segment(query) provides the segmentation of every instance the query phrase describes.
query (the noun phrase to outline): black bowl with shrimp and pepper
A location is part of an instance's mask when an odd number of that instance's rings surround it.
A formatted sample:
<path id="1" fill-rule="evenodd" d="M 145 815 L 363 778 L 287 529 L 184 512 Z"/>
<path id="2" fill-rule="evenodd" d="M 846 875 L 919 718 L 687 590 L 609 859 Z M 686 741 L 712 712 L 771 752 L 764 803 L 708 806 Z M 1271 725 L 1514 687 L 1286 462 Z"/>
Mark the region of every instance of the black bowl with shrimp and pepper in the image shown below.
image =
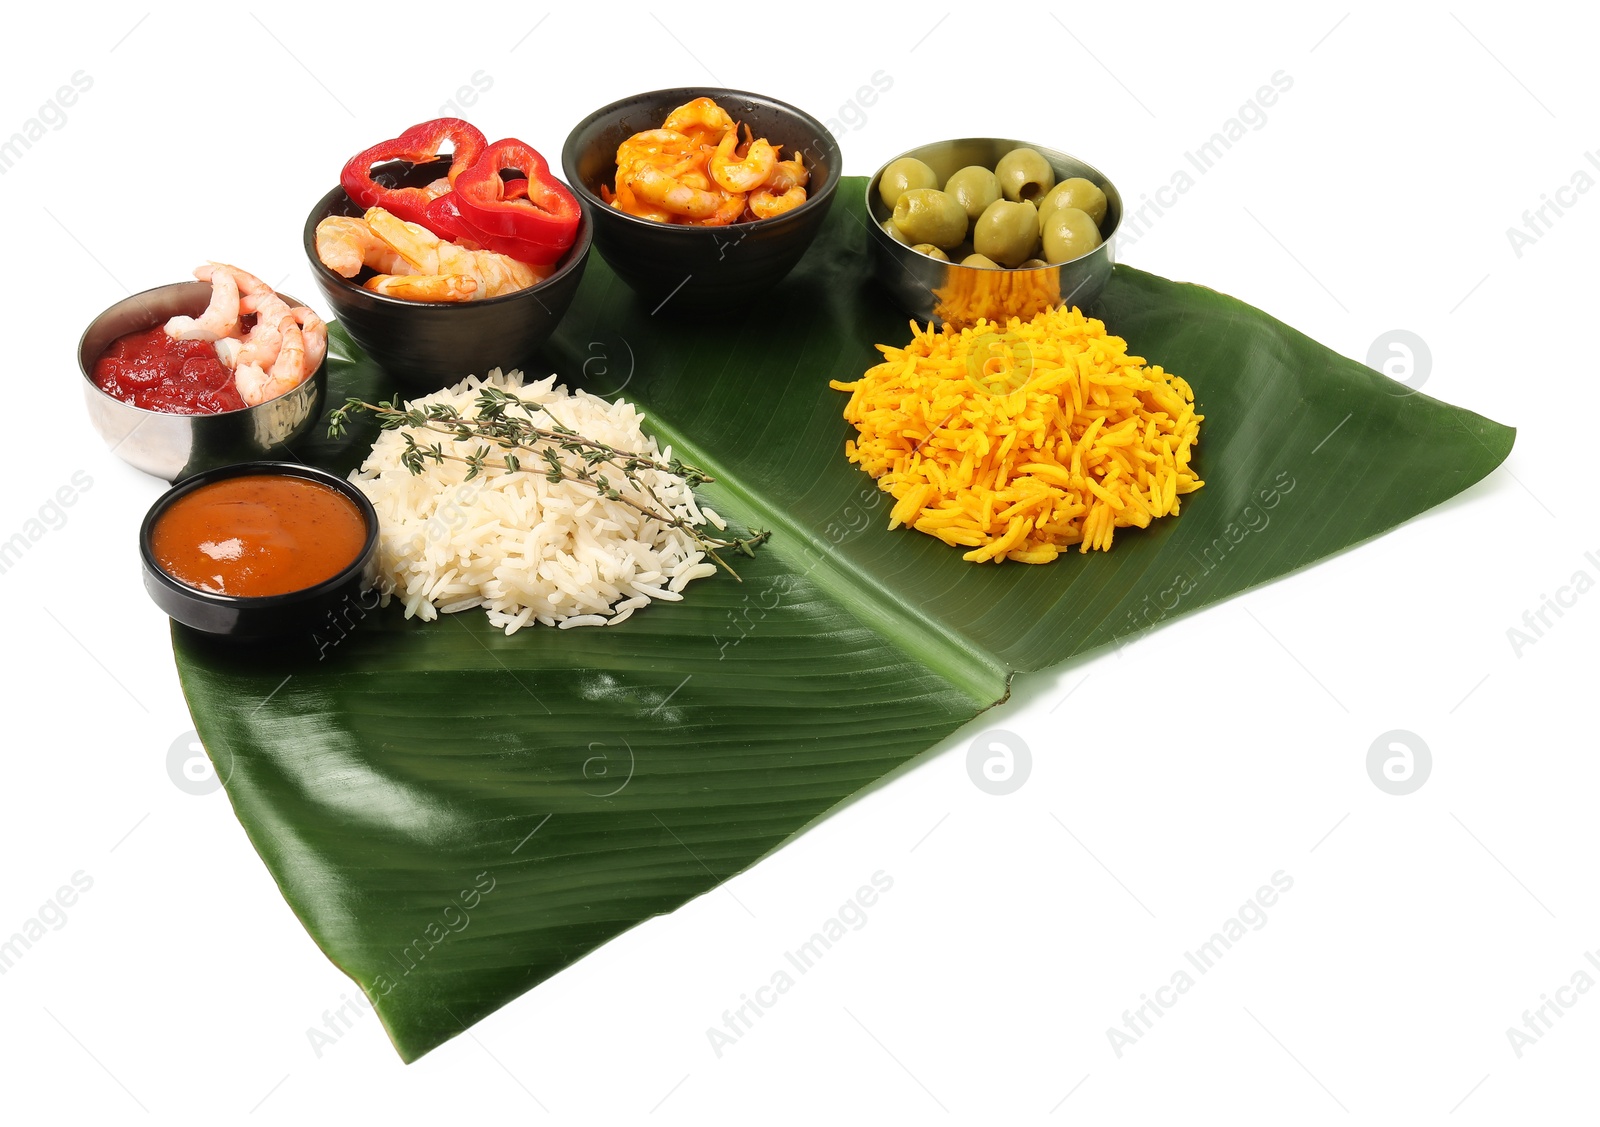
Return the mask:
<path id="1" fill-rule="evenodd" d="M 423 123 L 350 158 L 339 185 L 318 201 L 306 220 L 302 240 L 314 277 L 350 336 L 390 375 L 410 388 L 427 391 L 494 368 L 528 368 L 569 307 L 583 273 L 591 241 L 591 225 L 570 190 L 552 175 L 541 155 L 515 138 L 489 143 L 477 129 L 456 118 Z"/>
<path id="2" fill-rule="evenodd" d="M 802 257 L 821 227 L 842 172 L 839 144 L 820 121 L 796 107 L 762 95 L 727 89 L 675 88 L 634 95 L 595 110 L 569 133 L 562 155 L 563 172 L 595 225 L 594 240 L 600 255 L 639 296 L 649 313 L 666 309 L 675 314 L 711 314 L 747 305 L 782 280 Z"/>

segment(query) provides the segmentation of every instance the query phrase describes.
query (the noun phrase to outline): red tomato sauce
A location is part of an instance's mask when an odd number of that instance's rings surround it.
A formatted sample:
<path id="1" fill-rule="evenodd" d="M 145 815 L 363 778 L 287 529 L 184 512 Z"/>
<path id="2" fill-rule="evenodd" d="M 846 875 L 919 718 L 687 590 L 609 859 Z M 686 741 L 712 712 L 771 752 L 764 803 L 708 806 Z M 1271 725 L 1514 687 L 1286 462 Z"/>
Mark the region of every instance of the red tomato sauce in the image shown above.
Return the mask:
<path id="1" fill-rule="evenodd" d="M 235 385 L 234 374 L 221 363 L 211 342 L 178 340 L 167 335 L 161 326 L 117 338 L 95 363 L 92 376 L 97 387 L 113 397 L 144 409 L 176 414 L 212 414 L 241 409 L 246 406 Z"/>
<path id="2" fill-rule="evenodd" d="M 303 590 L 333 577 L 358 558 L 366 541 L 367 527 L 360 508 L 341 492 L 322 483 L 287 475 L 255 474 L 222 479 L 199 487 L 175 500 L 157 519 L 151 533 L 151 549 L 160 568 L 175 579 L 199 590 L 238 596 L 269 596 Z"/>

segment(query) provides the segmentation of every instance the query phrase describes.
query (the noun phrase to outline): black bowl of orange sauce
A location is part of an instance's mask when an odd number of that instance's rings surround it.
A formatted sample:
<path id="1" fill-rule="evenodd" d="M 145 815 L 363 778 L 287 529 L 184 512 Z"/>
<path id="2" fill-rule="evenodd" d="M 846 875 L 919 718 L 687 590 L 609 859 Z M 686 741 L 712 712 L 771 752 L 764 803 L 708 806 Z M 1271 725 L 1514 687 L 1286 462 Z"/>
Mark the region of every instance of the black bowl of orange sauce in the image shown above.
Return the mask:
<path id="1" fill-rule="evenodd" d="M 368 498 L 349 481 L 317 468 L 296 463 L 264 461 L 229 465 L 190 477 L 155 501 L 140 527 L 139 542 L 145 588 L 155 603 L 175 621 L 207 634 L 237 639 L 261 639 L 330 630 L 373 605 L 368 594 L 377 581 L 378 517 Z"/>

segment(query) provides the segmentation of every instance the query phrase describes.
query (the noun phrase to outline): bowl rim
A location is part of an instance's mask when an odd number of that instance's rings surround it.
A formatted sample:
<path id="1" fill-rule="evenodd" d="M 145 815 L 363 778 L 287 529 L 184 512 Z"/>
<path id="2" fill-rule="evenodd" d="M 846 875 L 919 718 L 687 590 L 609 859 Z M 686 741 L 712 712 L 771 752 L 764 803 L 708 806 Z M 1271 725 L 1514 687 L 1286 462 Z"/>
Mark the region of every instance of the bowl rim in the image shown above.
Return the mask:
<path id="1" fill-rule="evenodd" d="M 331 270 L 316 253 L 315 232 L 319 221 L 334 214 L 332 207 L 338 197 L 351 200 L 343 185 L 336 186 L 319 198 L 308 215 L 302 230 L 302 245 L 315 278 L 326 290 L 331 284 L 355 292 L 384 305 L 399 309 L 480 309 L 536 297 L 541 290 L 552 287 L 585 261 L 592 245 L 592 223 L 581 205 L 578 230 L 573 243 L 562 256 L 566 260 L 547 277 L 531 286 L 495 297 L 472 301 L 452 302 L 421 301 L 377 293 Z M 424 163 L 449 165 L 449 156 Z M 404 164 L 410 162 L 394 161 L 385 164 Z M 386 167 L 378 164 L 373 171 Z"/>
<path id="2" fill-rule="evenodd" d="M 319 367 L 294 387 L 260 403 L 220 412 L 190 413 L 163 411 L 142 407 L 112 395 L 96 384 L 92 372 L 92 362 L 86 362 L 84 350 L 89 336 L 106 315 L 119 306 L 179 287 L 200 286 L 210 289 L 209 282 L 192 279 L 160 285 L 131 294 L 107 307 L 94 317 L 80 334 L 76 351 L 79 369 L 85 385 L 99 396 L 123 409 L 154 417 L 190 420 L 237 417 L 273 404 L 325 377 L 332 349 L 326 351 Z M 273 291 L 292 306 L 311 308 L 308 304 L 280 291 Z M 158 320 L 143 330 L 132 330 L 138 332 L 158 327 L 165 322 Z"/>
<path id="3" fill-rule="evenodd" d="M 213 468 L 184 479 L 159 496 L 144 516 L 139 529 L 139 552 L 145 572 L 169 592 L 214 607 L 247 610 L 269 610 L 293 605 L 327 595 L 363 573 L 378 544 L 380 524 L 376 510 L 365 494 L 350 481 L 322 468 L 303 463 L 280 461 L 249 461 Z M 362 517 L 366 532 L 361 549 L 350 563 L 330 577 L 308 587 L 273 595 L 259 596 L 231 595 L 206 591 L 181 582 L 161 567 L 155 556 L 150 542 L 155 524 L 177 500 L 203 486 L 234 477 L 253 475 L 299 477 L 332 487 L 353 502 Z"/>
<path id="4" fill-rule="evenodd" d="M 703 238 L 734 229 L 747 232 L 789 222 L 833 195 L 843 177 L 842 152 L 838 140 L 822 122 L 804 110 L 780 99 L 753 91 L 713 86 L 688 86 L 656 89 L 618 98 L 586 115 L 570 130 L 562 149 L 563 172 L 573 181 L 569 186 L 586 205 L 617 220 L 654 232 L 672 232 L 668 238 Z M 674 101 L 685 94 L 689 100 L 699 96 L 745 98 L 770 105 L 792 115 L 808 127 L 814 127 L 819 138 L 826 138 L 830 152 L 836 159 L 830 161 L 828 173 L 817 190 L 809 193 L 807 200 L 798 207 L 773 217 L 710 227 L 693 224 L 668 224 L 630 214 L 609 206 L 574 175 L 577 153 L 574 147 L 577 136 L 595 121 L 626 103 L 644 99 Z"/>
<path id="5" fill-rule="evenodd" d="M 1099 187 L 1110 186 L 1116 194 L 1118 202 L 1117 222 L 1110 232 L 1104 234 L 1098 246 L 1074 258 L 1029 269 L 1036 271 L 1058 269 L 1083 260 L 1095 254 L 1112 241 L 1120 230 L 1125 211 L 1120 190 L 1114 181 L 1096 166 L 1066 151 L 1032 142 L 997 136 L 972 136 L 935 140 L 913 147 L 886 160 L 867 180 L 863 197 L 869 222 L 867 226 L 874 236 L 902 246 L 909 252 L 933 262 L 939 261 L 895 240 L 885 232 L 873 216 L 875 198 L 881 205 L 876 190 L 884 171 L 894 162 L 909 157 L 921 160 L 918 154 L 934 146 L 997 142 L 1011 143 L 1017 147 L 1033 149 L 1047 158 L 1060 157 L 1081 165 L 1100 179 Z M 998 272 L 1022 272 L 1022 267 L 1003 267 L 967 266 L 960 262 L 950 261 L 944 265 L 965 269 Z"/>

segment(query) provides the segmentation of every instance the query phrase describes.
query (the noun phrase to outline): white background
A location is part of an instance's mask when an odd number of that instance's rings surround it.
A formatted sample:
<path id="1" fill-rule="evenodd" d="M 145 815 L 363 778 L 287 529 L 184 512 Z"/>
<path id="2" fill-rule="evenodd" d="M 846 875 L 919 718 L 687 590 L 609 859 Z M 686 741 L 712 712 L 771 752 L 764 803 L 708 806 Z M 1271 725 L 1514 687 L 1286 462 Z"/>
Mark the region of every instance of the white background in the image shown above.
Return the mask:
<path id="1" fill-rule="evenodd" d="M 1594 460 L 1593 256 L 1600 191 L 1585 195 L 1519 258 L 1505 234 L 1599 150 L 1590 22 L 1570 9 L 1466 3 L 1457 8 L 1307 6 L 1009 9 L 943 16 L 940 7 L 684 10 L 444 5 L 161 10 L 42 5 L 11 17 L 0 83 L 0 138 L 19 128 L 79 70 L 93 85 L 4 175 L 10 479 L 0 498 L 0 540 L 19 530 L 77 470 L 93 484 L 1 582 L 10 612 L 4 681 L 11 728 L 0 818 L 0 938 L 21 926 L 80 869 L 94 884 L 0 981 L 0 1118 L 98 1122 L 612 1122 L 1173 1122 L 1207 1114 L 1254 1123 L 1572 1121 L 1594 1112 L 1600 990 L 1584 996 L 1518 1059 L 1505 1034 L 1600 949 L 1592 698 L 1600 594 L 1588 593 L 1518 654 L 1506 632 L 1582 570 L 1600 579 Z M 1519 428 L 1510 462 L 1463 496 L 1360 549 L 1162 629 L 1119 654 L 1019 681 L 1014 699 L 726 887 L 622 937 L 408 1068 L 369 1014 L 317 1057 L 306 1034 L 353 989 L 298 925 L 220 794 L 186 795 L 167 776 L 168 747 L 189 728 L 162 618 L 140 591 L 136 524 L 164 485 L 115 461 L 86 424 L 72 351 L 84 323 L 124 293 L 178 279 L 206 257 L 242 263 L 294 295 L 315 295 L 299 243 L 302 218 L 351 152 L 438 112 L 480 70 L 493 84 L 466 113 L 491 136 L 517 134 L 556 160 L 568 128 L 592 108 L 634 91 L 704 82 L 761 90 L 838 121 L 849 174 L 866 175 L 899 150 L 948 135 L 995 134 L 1035 139 L 1097 163 L 1136 204 L 1280 69 L 1294 85 L 1124 260 L 1240 296 L 1357 359 L 1387 329 L 1411 329 L 1432 348 L 1426 391 Z M 848 937 L 719 1059 L 705 1035 L 878 869 L 895 884 Z M 1279 869 L 1295 882 L 1267 917 L 1119 1059 L 1106 1034 Z M 1413 732 L 1432 749 L 1432 775 L 1407 797 L 1385 794 L 1367 777 L 1368 746 L 1392 728 Z M 968 745 L 1000 727 L 1032 748 L 1032 774 L 1008 797 L 985 794 L 967 776 Z M 871 107 L 844 109 L 880 70 L 893 84 Z"/>

